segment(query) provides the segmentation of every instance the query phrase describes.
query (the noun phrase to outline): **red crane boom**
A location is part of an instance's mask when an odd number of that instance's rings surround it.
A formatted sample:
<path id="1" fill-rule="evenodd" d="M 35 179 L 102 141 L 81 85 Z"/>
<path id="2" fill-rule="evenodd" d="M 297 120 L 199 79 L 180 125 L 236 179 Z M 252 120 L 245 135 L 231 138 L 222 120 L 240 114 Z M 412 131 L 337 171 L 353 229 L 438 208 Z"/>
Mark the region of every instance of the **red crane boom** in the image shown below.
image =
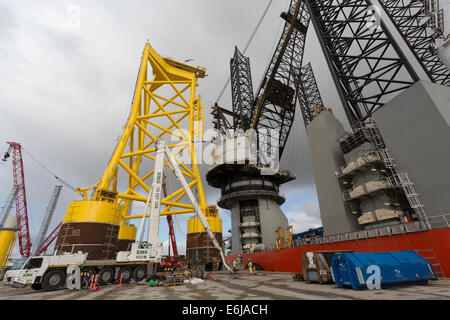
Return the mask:
<path id="1" fill-rule="evenodd" d="M 172 243 L 173 253 L 175 257 L 178 256 L 178 252 L 177 247 L 174 230 L 173 224 L 173 220 L 171 215 L 167 215 L 167 220 L 169 228 L 169 232 L 171 243 Z M 163 185 L 162 183 L 163 188 L 164 196 L 167 197 L 166 186 L 166 182 L 165 184 L 166 178 L 164 174 L 163 181 Z M 170 246 L 169 244 L 168 256 L 170 257 Z"/>
<path id="2" fill-rule="evenodd" d="M 18 190 L 15 201 L 16 209 L 19 244 L 20 253 L 23 258 L 30 256 L 31 250 L 31 244 L 29 231 L 28 218 L 26 195 L 23 164 L 21 146 L 19 143 L 11 142 L 6 142 L 9 144 L 12 151 L 13 176 L 14 184 L 18 186 Z"/>
<path id="3" fill-rule="evenodd" d="M 167 219 L 169 227 L 169 232 L 171 240 L 173 251 L 174 256 L 178 256 L 178 252 L 176 242 L 173 225 L 172 215 L 167 215 Z M 170 257 L 170 245 L 169 247 L 169 251 L 168 253 Z"/>
<path id="4" fill-rule="evenodd" d="M 42 254 L 41 253 L 45 252 L 55 239 L 57 236 L 59 232 L 62 222 L 60 222 L 56 227 L 43 242 L 41 248 L 37 254 L 38 256 Z"/>

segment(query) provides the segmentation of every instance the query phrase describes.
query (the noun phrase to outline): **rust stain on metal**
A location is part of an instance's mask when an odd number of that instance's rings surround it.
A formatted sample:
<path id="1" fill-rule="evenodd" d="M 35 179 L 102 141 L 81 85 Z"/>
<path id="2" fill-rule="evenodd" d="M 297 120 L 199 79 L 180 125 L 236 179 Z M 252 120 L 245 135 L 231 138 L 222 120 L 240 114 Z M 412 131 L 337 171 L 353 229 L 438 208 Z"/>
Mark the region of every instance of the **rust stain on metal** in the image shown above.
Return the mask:
<path id="1" fill-rule="evenodd" d="M 119 230 L 119 226 L 105 223 L 79 222 L 70 222 L 62 225 L 55 245 L 55 249 L 59 254 L 64 252 L 73 253 L 80 251 L 89 253 L 88 254 L 87 260 L 105 260 L 114 259 L 117 252 L 118 244 L 117 238 Z"/>
<path id="2" fill-rule="evenodd" d="M 215 248 L 212 241 L 204 231 L 200 233 L 191 233 L 187 235 L 186 254 L 186 264 L 207 264 L 219 262 L 221 261 L 219 250 Z M 215 233 L 215 236 L 220 246 L 224 246 L 223 245 L 222 233 Z"/>

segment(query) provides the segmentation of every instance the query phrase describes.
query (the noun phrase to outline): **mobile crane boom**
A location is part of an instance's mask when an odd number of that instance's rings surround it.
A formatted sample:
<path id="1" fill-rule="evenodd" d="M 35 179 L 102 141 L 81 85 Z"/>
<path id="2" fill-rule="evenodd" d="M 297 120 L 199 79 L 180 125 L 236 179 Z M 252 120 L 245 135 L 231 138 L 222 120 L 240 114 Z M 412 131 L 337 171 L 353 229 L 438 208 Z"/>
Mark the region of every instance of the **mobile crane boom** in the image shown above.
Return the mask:
<path id="1" fill-rule="evenodd" d="M 194 195 L 184 177 L 181 172 L 179 167 L 172 154 L 164 141 L 161 140 L 157 142 L 157 151 L 163 150 L 167 158 L 168 165 L 174 172 L 175 176 L 182 186 L 194 208 L 197 215 L 203 227 L 206 231 L 209 237 L 213 242 L 214 246 L 219 252 L 224 266 L 231 272 L 233 272 L 230 267 L 226 264 L 222 248 L 219 244 L 215 236 L 210 227 L 208 222 L 201 209 L 199 204 L 196 200 Z M 160 169 L 162 171 L 163 167 L 163 163 L 162 161 L 159 168 L 155 167 L 155 172 Z M 161 184 L 161 181 L 158 182 Z"/>
<path id="2" fill-rule="evenodd" d="M 163 176 L 163 172 L 165 161 L 167 161 L 167 166 L 174 172 L 175 176 L 181 185 L 193 206 L 198 217 L 209 237 L 213 242 L 214 246 L 220 253 L 224 266 L 231 272 L 231 268 L 226 264 L 223 251 L 209 225 L 209 224 L 193 194 L 169 148 L 164 140 L 158 139 L 156 142 L 156 153 L 154 170 L 152 187 L 147 198 L 146 209 L 141 221 L 138 234 L 136 238 L 136 242 L 132 244 L 131 252 L 118 252 L 117 261 L 137 261 L 144 258 L 149 259 L 154 262 L 160 262 L 162 255 L 162 244 L 158 238 L 161 207 Z M 150 207 L 149 222 L 147 236 L 147 242 L 142 241 L 142 235 L 149 206 L 150 201 Z"/>

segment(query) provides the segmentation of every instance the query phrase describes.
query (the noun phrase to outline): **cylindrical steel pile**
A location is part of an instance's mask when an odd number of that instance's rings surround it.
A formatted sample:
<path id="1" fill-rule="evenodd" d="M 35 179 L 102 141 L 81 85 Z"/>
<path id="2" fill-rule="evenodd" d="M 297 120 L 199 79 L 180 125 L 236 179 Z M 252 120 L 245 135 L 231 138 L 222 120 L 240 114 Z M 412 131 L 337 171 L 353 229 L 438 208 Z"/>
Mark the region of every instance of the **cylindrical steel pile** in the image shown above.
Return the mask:
<path id="1" fill-rule="evenodd" d="M 188 220 L 188 228 L 186 248 L 186 263 L 192 266 L 199 265 L 211 265 L 215 263 L 220 263 L 221 261 L 219 250 L 215 248 L 212 240 L 208 236 L 200 221 L 197 217 L 193 217 Z M 222 230 L 222 220 L 219 218 L 216 206 L 208 206 L 205 216 L 220 246 L 223 247 Z"/>
<path id="2" fill-rule="evenodd" d="M 59 254 L 64 252 L 69 253 L 75 253 L 79 251 L 88 252 L 87 260 L 105 260 L 114 259 L 117 251 L 120 218 L 122 209 L 120 205 L 102 201 L 76 201 L 69 204 L 67 210 L 64 220 L 55 245 L 55 251 Z"/>
<path id="3" fill-rule="evenodd" d="M 15 242 L 17 227 L 17 218 L 16 214 L 10 214 L 6 220 L 4 224 L 0 229 L 0 268 L 7 267 L 8 258 L 11 253 L 13 249 L 13 246 Z"/>

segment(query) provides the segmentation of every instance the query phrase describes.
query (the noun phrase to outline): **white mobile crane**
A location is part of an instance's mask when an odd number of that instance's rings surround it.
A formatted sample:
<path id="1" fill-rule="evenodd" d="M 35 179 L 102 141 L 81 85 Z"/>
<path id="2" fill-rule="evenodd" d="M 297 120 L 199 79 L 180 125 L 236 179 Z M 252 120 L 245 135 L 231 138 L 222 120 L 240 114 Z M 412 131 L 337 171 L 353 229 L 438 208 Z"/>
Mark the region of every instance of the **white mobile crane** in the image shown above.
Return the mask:
<path id="1" fill-rule="evenodd" d="M 156 273 L 156 265 L 161 262 L 162 254 L 162 242 L 158 239 L 162 192 L 163 173 L 164 161 L 167 160 L 168 167 L 173 171 L 195 209 L 199 219 L 215 247 L 219 250 L 224 266 L 231 272 L 230 268 L 225 262 L 223 251 L 216 239 L 200 207 L 179 168 L 164 140 L 156 140 L 156 152 L 153 182 L 147 200 L 146 209 L 141 221 L 135 242 L 131 246 L 130 251 L 118 251 L 116 260 L 106 261 L 93 261 L 87 260 L 87 254 L 80 252 L 73 254 L 67 254 L 48 256 L 31 257 L 20 270 L 16 270 L 13 277 L 8 282 L 16 282 L 25 285 L 31 285 L 35 289 L 56 290 L 65 284 L 67 288 L 81 288 L 88 279 L 81 279 L 81 272 L 93 267 L 100 266 L 99 279 L 99 284 L 106 284 L 121 276 L 126 281 L 130 281 L 133 277 L 135 281 L 142 281 L 148 272 Z M 150 207 L 147 241 L 141 241 L 147 212 Z M 151 266 L 153 270 L 144 269 Z"/>

